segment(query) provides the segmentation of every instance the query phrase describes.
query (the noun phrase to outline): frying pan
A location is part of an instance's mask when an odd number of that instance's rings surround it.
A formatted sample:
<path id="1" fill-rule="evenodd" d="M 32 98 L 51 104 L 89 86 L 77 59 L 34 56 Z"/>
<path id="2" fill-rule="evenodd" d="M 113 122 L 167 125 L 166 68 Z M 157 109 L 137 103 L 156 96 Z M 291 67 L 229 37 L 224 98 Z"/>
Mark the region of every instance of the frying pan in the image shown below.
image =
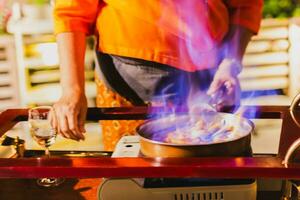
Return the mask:
<path id="1" fill-rule="evenodd" d="M 207 134 L 213 140 L 199 143 L 195 142 L 179 143 L 166 142 L 166 137 L 172 132 L 178 130 L 191 128 L 192 130 L 191 122 L 196 121 L 192 119 L 204 116 L 200 116 L 187 114 L 171 115 L 146 121 L 144 123 L 137 127 L 137 132 L 140 137 L 141 152 L 144 156 L 151 157 L 202 157 L 207 156 L 211 157 L 220 156 L 251 156 L 252 154 L 250 142 L 251 142 L 251 134 L 253 131 L 254 127 L 253 123 L 249 120 L 240 116 L 228 113 L 222 113 L 218 113 L 206 118 L 206 123 L 219 123 L 220 128 L 217 129 L 212 132 Z M 213 138 L 226 132 L 227 138 L 220 141 L 215 141 Z"/>

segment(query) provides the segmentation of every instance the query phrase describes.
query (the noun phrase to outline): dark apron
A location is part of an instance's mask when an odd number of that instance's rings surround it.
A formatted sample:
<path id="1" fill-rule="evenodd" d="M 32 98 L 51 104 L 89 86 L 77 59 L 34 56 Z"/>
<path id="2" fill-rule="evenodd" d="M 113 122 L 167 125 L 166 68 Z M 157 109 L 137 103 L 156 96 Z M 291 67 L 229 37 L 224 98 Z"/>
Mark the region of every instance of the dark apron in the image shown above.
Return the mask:
<path id="1" fill-rule="evenodd" d="M 139 59 L 129 58 L 105 54 L 97 51 L 97 71 L 100 79 L 105 83 L 107 87 L 116 92 L 136 106 L 142 106 L 152 102 L 163 104 L 170 103 L 174 105 L 182 105 L 186 104 L 189 94 L 191 90 L 200 91 L 206 91 L 211 83 L 215 70 L 203 70 L 195 72 L 186 72 L 167 65 Z"/>

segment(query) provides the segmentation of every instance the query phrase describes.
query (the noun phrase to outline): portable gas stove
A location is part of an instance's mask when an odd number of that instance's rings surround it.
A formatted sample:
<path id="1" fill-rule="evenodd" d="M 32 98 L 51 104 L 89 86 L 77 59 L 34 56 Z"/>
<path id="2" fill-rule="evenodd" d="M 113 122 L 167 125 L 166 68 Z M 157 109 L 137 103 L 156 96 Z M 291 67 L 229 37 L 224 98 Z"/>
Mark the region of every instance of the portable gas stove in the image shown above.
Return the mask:
<path id="1" fill-rule="evenodd" d="M 98 200 L 139 200 L 141 199 L 146 200 L 150 199 L 161 200 L 242 200 L 255 200 L 256 198 L 257 188 L 255 179 L 212 179 L 190 178 L 141 178 L 137 179 L 128 178 L 124 179 L 104 179 L 98 189 Z M 113 158 L 128 157 L 141 157 L 140 148 L 140 140 L 139 136 L 124 136 L 119 141 L 112 156 Z"/>

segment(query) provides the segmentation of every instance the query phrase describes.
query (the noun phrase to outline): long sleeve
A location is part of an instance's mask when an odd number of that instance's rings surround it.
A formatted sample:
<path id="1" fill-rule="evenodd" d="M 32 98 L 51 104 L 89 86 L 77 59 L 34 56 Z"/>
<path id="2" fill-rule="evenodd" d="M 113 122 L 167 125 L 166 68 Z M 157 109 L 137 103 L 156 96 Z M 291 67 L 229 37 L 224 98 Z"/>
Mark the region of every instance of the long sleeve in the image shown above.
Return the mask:
<path id="1" fill-rule="evenodd" d="M 262 14 L 263 0 L 227 0 L 226 3 L 230 10 L 230 22 L 231 24 L 240 25 L 256 33 L 258 32 L 260 25 L 261 18 Z"/>
<path id="2" fill-rule="evenodd" d="M 88 35 L 93 34 L 98 13 L 101 2 L 100 0 L 56 0 L 55 2 L 53 14 L 54 16 L 54 30 L 55 34 L 66 32 L 83 32 Z"/>

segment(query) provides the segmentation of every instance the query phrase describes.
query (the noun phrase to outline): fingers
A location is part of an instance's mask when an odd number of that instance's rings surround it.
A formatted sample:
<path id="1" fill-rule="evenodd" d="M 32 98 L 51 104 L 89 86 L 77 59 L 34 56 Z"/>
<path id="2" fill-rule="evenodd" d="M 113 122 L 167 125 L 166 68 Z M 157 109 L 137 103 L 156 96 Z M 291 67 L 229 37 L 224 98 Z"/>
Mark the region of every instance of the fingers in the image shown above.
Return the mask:
<path id="1" fill-rule="evenodd" d="M 211 84 L 207 92 L 208 95 L 212 95 L 217 92 L 218 89 L 223 85 L 223 81 L 221 79 L 215 78 L 214 79 Z"/>
<path id="2" fill-rule="evenodd" d="M 77 138 L 73 136 L 73 135 L 70 129 L 69 128 L 67 117 L 63 115 L 59 115 L 61 116 L 57 116 L 57 117 L 59 121 L 58 131 L 63 137 L 71 139 L 77 140 Z"/>
<path id="3" fill-rule="evenodd" d="M 212 83 L 207 93 L 207 94 L 211 96 L 213 95 L 223 88 L 224 88 L 224 92 L 223 94 L 218 100 L 216 108 L 218 110 L 220 110 L 225 106 L 239 105 L 240 101 L 240 88 L 238 79 L 230 77 L 231 78 L 223 79 L 215 79 Z"/>
<path id="4" fill-rule="evenodd" d="M 224 90 L 222 94 L 217 103 L 217 109 L 222 106 L 226 106 L 239 105 L 240 101 L 240 86 L 239 81 L 237 77 L 238 73 L 232 73 L 233 69 L 236 71 L 237 64 L 235 60 L 229 59 L 224 59 L 220 64 L 211 84 L 207 92 L 208 95 L 211 96 L 218 93 L 218 91 L 223 90 L 224 87 Z"/>
<path id="5" fill-rule="evenodd" d="M 224 101 L 222 102 L 224 106 L 231 106 L 236 105 L 234 106 L 239 106 L 240 102 L 240 87 L 238 79 L 231 79 L 231 80 L 224 83 L 224 85 L 226 88 L 226 96 L 224 97 Z"/>
<path id="6" fill-rule="evenodd" d="M 55 104 L 53 107 L 54 107 L 54 111 L 51 118 L 51 121 L 53 128 L 56 128 L 58 134 L 60 134 L 64 137 L 70 139 L 77 140 L 75 141 L 84 140 L 84 136 L 83 134 L 85 131 L 83 127 L 84 125 L 85 119 L 85 115 L 84 113 L 84 117 L 79 117 L 83 115 L 79 110 L 79 108 L 75 107 L 68 107 L 64 105 Z M 85 110 L 87 109 L 83 109 L 81 110 Z"/>
<path id="7" fill-rule="evenodd" d="M 84 137 L 79 128 L 78 119 L 78 113 L 70 113 L 69 115 L 68 113 L 67 120 L 68 124 L 70 132 L 71 132 L 73 138 L 76 138 L 76 140 L 84 139 Z"/>
<path id="8" fill-rule="evenodd" d="M 79 118 L 79 123 L 78 121 L 79 127 L 79 129 L 81 133 L 85 133 L 86 131 L 84 127 L 85 122 L 86 118 L 87 109 L 86 108 L 82 108 L 80 111 Z"/>

